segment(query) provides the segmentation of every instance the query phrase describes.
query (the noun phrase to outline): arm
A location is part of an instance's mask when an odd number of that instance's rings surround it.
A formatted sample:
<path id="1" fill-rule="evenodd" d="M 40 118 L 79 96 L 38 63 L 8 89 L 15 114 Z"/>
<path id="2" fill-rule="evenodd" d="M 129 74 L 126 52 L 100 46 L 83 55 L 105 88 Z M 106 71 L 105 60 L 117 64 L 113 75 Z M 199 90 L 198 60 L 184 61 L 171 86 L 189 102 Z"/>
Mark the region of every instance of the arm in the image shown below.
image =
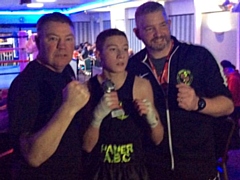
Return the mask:
<path id="1" fill-rule="evenodd" d="M 231 114 L 234 109 L 233 103 L 231 99 L 225 96 L 221 95 L 211 98 L 202 97 L 206 102 L 206 106 L 203 110 L 199 111 L 201 113 L 216 117 L 218 117 Z M 197 96 L 194 89 L 190 86 L 182 83 L 181 84 L 177 84 L 176 86 L 178 89 L 178 97 L 177 99 L 179 107 L 180 107 L 188 111 L 194 111 L 198 109 L 198 101 L 200 97 Z"/>
<path id="2" fill-rule="evenodd" d="M 151 137 L 153 141 L 156 145 L 160 143 L 162 141 L 163 137 L 164 130 L 162 125 L 158 114 L 154 105 L 153 94 L 152 88 L 150 83 L 148 80 L 139 78 L 140 77 L 136 77 L 135 79 L 133 93 L 136 105 L 141 116 L 142 115 L 146 115 L 146 119 L 151 129 Z"/>
<path id="3" fill-rule="evenodd" d="M 91 123 L 85 133 L 83 139 L 83 148 L 86 152 L 90 153 L 97 143 L 99 138 L 99 132 L 101 124 L 105 116 L 107 116 L 111 111 L 112 110 L 116 108 L 119 108 L 119 102 L 117 94 L 117 92 L 113 92 L 109 93 L 105 93 L 101 99 L 99 103 L 95 108 L 93 112 L 93 118 Z"/>
<path id="4" fill-rule="evenodd" d="M 89 98 L 89 94 L 87 88 L 82 85 L 76 81 L 71 81 L 66 87 L 63 91 L 63 102 L 59 109 L 58 109 L 50 120 L 41 130 L 34 134 L 22 134 L 20 138 L 20 145 L 21 151 L 26 160 L 31 166 L 38 167 L 44 162 L 51 157 L 56 150 L 60 142 L 62 137 L 73 118 L 76 112 L 80 110 L 87 102 Z"/>

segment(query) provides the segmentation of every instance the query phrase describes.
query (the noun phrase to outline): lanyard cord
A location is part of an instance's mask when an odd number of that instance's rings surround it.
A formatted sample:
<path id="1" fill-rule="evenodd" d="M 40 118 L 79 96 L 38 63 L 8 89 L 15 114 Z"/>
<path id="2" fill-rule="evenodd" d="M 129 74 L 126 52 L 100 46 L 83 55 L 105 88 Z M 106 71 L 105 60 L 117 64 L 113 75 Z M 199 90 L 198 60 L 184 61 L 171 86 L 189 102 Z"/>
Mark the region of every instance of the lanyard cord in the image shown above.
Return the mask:
<path id="1" fill-rule="evenodd" d="M 168 66 L 170 57 L 174 44 L 172 41 L 171 46 L 171 47 L 169 52 L 166 58 L 166 60 L 164 64 L 163 71 L 160 76 L 159 74 L 158 76 L 156 69 L 150 59 L 151 58 L 147 58 L 149 59 L 150 66 L 155 76 L 158 80 L 160 84 L 163 84 L 168 83 Z"/>

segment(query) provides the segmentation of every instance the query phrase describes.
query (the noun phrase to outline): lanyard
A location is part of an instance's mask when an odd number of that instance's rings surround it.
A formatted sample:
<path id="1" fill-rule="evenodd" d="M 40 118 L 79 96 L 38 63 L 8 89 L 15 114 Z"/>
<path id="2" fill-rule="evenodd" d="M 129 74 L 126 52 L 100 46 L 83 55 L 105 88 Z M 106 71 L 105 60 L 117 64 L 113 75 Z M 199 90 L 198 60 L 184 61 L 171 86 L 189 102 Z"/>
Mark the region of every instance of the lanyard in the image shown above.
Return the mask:
<path id="1" fill-rule="evenodd" d="M 163 84 L 168 83 L 168 68 L 170 56 L 174 45 L 174 44 L 172 41 L 170 50 L 166 58 L 166 60 L 164 64 L 163 71 L 161 74 L 162 75 L 157 75 L 156 69 L 150 59 L 149 57 L 149 60 L 150 66 L 155 76 L 158 80 L 160 84 Z"/>

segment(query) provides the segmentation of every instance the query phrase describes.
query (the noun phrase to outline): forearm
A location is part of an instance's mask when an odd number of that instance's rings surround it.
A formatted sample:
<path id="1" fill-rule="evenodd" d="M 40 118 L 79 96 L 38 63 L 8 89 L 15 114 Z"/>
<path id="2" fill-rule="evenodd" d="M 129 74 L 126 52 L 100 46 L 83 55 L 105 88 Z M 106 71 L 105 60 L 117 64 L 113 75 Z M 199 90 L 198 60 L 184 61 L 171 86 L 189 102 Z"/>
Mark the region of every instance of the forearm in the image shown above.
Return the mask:
<path id="1" fill-rule="evenodd" d="M 99 130 L 104 117 L 105 116 L 103 112 L 104 112 L 104 107 L 103 109 L 100 103 L 95 109 L 93 113 L 93 117 L 92 121 L 84 135 L 83 140 L 83 149 L 88 153 L 92 151 L 92 150 L 95 146 L 96 145 L 99 138 Z"/>
<path id="2" fill-rule="evenodd" d="M 203 110 L 199 111 L 204 114 L 210 115 L 216 117 L 218 117 L 228 115 L 232 113 L 234 109 L 234 106 L 232 100 L 224 96 L 218 96 L 214 98 L 204 98 L 206 102 L 206 106 Z"/>
<path id="3" fill-rule="evenodd" d="M 162 124 L 161 124 L 159 116 L 155 108 L 153 107 L 151 107 L 151 102 L 148 106 L 149 110 L 146 116 L 146 120 L 149 126 L 150 126 L 151 132 L 151 138 L 153 142 L 157 145 L 162 141 L 163 137 L 163 130 L 164 132 L 163 128 Z"/>
<path id="4" fill-rule="evenodd" d="M 95 108 L 93 112 L 92 120 L 87 130 L 84 135 L 83 140 L 83 149 L 87 152 L 91 152 L 92 150 L 95 146 L 98 141 L 99 137 L 99 130 L 102 122 L 105 116 L 106 117 L 111 111 L 111 109 L 117 108 L 119 103 L 118 104 L 118 99 L 116 98 L 117 94 L 116 92 L 112 92 L 110 93 L 105 93 L 98 104 Z M 111 97 L 111 96 L 115 97 L 114 100 L 115 98 L 114 102 Z M 109 106 L 113 105 L 111 104 L 114 104 L 115 105 L 110 108 Z"/>
<path id="5" fill-rule="evenodd" d="M 57 148 L 62 138 L 62 137 L 74 116 L 76 112 L 75 112 L 71 109 L 69 105 L 63 104 L 54 115 L 51 119 L 41 130 L 36 133 L 32 135 L 26 136 L 22 136 L 20 139 L 22 153 L 29 164 L 35 167 L 39 166 L 53 155 Z"/>
<path id="6" fill-rule="evenodd" d="M 94 148 L 98 141 L 99 137 L 99 129 L 100 128 L 96 127 L 93 126 L 91 124 L 84 135 L 83 140 L 83 150 L 84 150 L 89 153 L 90 152 L 91 152 L 93 148 Z"/>
<path id="7" fill-rule="evenodd" d="M 152 140 L 156 145 L 160 144 L 163 139 L 164 129 L 161 123 L 159 122 L 156 127 L 152 128 L 151 129 L 151 136 Z"/>

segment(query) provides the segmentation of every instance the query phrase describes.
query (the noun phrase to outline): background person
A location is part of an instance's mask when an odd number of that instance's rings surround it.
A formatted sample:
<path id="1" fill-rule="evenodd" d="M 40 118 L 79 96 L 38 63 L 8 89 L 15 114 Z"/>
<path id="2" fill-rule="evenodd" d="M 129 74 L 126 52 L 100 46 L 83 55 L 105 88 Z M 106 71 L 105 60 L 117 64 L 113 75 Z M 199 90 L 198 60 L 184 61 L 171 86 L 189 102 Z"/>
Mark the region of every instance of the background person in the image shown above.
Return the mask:
<path id="1" fill-rule="evenodd" d="M 227 84 L 230 91 L 232 95 L 235 108 L 235 109 L 232 115 L 234 119 L 239 119 L 240 117 L 240 75 L 238 71 L 235 67 L 231 62 L 227 60 L 223 60 L 222 62 L 221 60 L 221 64 L 223 68 L 223 71 L 227 79 Z"/>
<path id="2" fill-rule="evenodd" d="M 234 132 L 230 146 L 230 149 L 239 149 L 240 147 L 240 136 L 239 138 L 240 133 L 239 129 L 240 125 L 240 75 L 238 71 L 234 65 L 229 61 L 228 60 L 224 60 L 220 62 L 223 68 L 223 71 L 227 79 L 227 85 L 232 95 L 234 104 L 234 111 L 230 116 L 235 120 L 236 124 L 236 128 Z"/>
<path id="3" fill-rule="evenodd" d="M 38 49 L 37 48 L 35 39 L 37 35 L 38 34 L 34 33 L 30 35 L 28 41 L 26 42 L 25 49 L 28 54 L 29 54 L 29 58 L 31 61 L 36 59 L 38 53 Z"/>
<path id="4" fill-rule="evenodd" d="M 74 31 L 72 22 L 67 16 L 60 13 L 45 14 L 37 21 L 37 33 L 36 42 L 39 52 L 36 60 L 29 63 L 22 73 L 14 79 L 9 90 L 8 99 L 8 106 L 10 125 L 10 132 L 13 139 L 14 153 L 13 161 L 14 170 L 12 179 L 20 179 L 24 180 L 33 179 L 52 179 L 56 180 L 65 179 L 77 180 L 82 179 L 81 169 L 81 138 L 79 134 L 80 127 L 79 123 L 80 119 L 78 111 L 86 104 L 89 98 L 89 94 L 87 88 L 74 79 L 74 74 L 69 64 L 72 58 L 74 47 Z"/>
<path id="5" fill-rule="evenodd" d="M 94 179 L 117 180 L 129 179 L 140 180 L 145 180 L 149 179 L 143 162 L 144 158 L 144 154 L 142 144 L 142 138 L 148 135 L 155 144 L 159 144 L 163 136 L 163 128 L 153 103 L 153 97 L 151 85 L 148 81 L 135 76 L 129 73 L 125 70 L 128 60 L 128 41 L 125 33 L 117 29 L 108 29 L 99 34 L 96 41 L 96 56 L 101 59 L 103 70 L 101 74 L 93 77 L 88 81 L 88 85 L 91 96 L 89 102 L 86 106 L 86 118 L 87 122 L 81 124 L 87 124 L 87 129 L 85 134 L 83 147 L 86 152 L 86 164 L 87 175 L 86 179 L 90 180 Z M 102 87 L 106 80 L 111 80 L 115 86 L 114 90 L 106 93 Z M 111 115 L 117 109 L 121 109 L 125 114 Z"/>
<path id="6" fill-rule="evenodd" d="M 163 6 L 157 2 L 149 1 L 138 7 L 135 14 L 136 27 L 134 31 L 138 39 L 142 40 L 146 47 L 131 58 L 127 69 L 133 73 L 150 81 L 153 88 L 155 105 L 160 115 L 164 128 L 164 138 L 161 144 L 156 147 L 149 143 L 146 150 L 148 159 L 146 161 L 151 180 L 165 180 L 170 180 L 181 179 L 188 180 L 192 179 L 207 180 L 216 178 L 217 174 L 216 169 L 216 157 L 215 144 L 212 124 L 220 121 L 217 117 L 228 115 L 233 111 L 233 105 L 230 92 L 224 84 L 217 62 L 209 51 L 202 47 L 180 42 L 170 34 L 170 22 Z"/>

